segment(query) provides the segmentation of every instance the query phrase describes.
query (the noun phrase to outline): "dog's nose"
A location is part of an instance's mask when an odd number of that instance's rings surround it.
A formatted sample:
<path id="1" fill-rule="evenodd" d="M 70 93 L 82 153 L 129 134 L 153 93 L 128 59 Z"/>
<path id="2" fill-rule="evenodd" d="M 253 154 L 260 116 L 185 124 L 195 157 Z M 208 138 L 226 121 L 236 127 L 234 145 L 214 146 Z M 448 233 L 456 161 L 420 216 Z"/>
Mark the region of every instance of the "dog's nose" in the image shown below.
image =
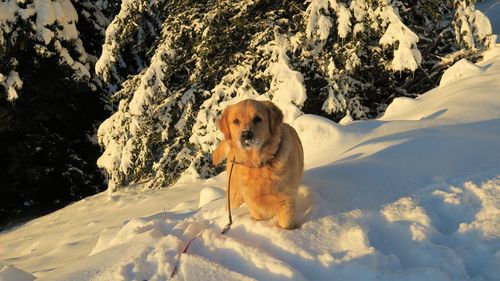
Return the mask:
<path id="1" fill-rule="evenodd" d="M 248 130 L 241 132 L 241 139 L 244 140 L 251 140 L 254 136 L 253 132 L 249 130 Z"/>

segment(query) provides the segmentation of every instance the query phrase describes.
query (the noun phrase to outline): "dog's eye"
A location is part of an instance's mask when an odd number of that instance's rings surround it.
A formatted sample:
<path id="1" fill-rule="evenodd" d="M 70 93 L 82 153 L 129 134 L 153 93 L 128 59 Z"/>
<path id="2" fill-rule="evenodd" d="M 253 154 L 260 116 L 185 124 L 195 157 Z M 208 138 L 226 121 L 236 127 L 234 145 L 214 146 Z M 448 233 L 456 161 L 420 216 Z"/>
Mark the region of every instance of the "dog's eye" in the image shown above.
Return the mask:
<path id="1" fill-rule="evenodd" d="M 253 119 L 253 123 L 256 124 L 257 124 L 263 120 L 258 116 L 257 116 Z"/>
<path id="2" fill-rule="evenodd" d="M 240 122 L 239 119 L 234 119 L 233 122 L 233 124 L 238 125 L 239 125 Z"/>

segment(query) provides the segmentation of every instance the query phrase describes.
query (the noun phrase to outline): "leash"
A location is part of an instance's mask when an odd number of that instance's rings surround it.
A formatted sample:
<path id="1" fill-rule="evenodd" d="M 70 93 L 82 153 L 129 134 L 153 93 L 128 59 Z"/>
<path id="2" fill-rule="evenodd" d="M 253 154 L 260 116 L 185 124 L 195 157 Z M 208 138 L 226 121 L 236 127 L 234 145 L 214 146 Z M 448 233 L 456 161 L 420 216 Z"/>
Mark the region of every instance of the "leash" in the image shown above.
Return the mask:
<path id="1" fill-rule="evenodd" d="M 203 229 L 202 231 L 192 238 L 186 245 L 182 251 L 183 252 L 180 252 L 178 256 L 177 261 L 170 275 L 169 279 L 171 279 L 176 275 L 180 261 L 181 255 L 187 253 L 187 251 L 189 247 L 195 239 L 201 236 L 204 231 Z"/>
<path id="2" fill-rule="evenodd" d="M 230 183 L 233 169 L 235 162 L 235 158 L 234 156 L 231 162 L 231 166 L 229 174 L 227 189 L 228 216 L 229 220 L 229 221 L 222 231 L 221 234 L 225 234 L 230 228 L 232 224 L 232 218 L 230 200 Z M 200 237 L 203 234 L 204 230 L 203 230 L 191 239 L 188 242 L 181 252 L 180 252 L 178 256 L 177 261 L 170 275 L 169 279 L 171 279 L 176 275 L 180 261 L 181 255 L 187 253 L 188 248 L 189 248 L 193 241 Z"/>
<path id="3" fill-rule="evenodd" d="M 235 162 L 235 156 L 234 156 L 231 162 L 231 166 L 228 179 L 227 190 L 227 195 L 228 213 L 228 217 L 229 221 L 227 225 L 225 226 L 221 232 L 221 234 L 225 234 L 230 228 L 232 224 L 232 218 L 230 200 L 230 196 L 231 198 L 230 191 L 230 185 L 233 169 Z"/>

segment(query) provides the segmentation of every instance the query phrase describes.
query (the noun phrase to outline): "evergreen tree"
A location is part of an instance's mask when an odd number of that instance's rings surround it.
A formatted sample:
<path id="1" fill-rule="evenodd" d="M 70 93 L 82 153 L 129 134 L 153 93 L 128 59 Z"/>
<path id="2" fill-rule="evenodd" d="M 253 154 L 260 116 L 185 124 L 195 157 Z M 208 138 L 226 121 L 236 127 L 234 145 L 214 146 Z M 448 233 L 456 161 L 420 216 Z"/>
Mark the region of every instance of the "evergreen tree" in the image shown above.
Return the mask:
<path id="1" fill-rule="evenodd" d="M 161 187 L 185 177 L 208 176 L 216 171 L 211 165 L 209 156 L 221 136 L 217 131 L 216 124 L 221 112 L 227 105 L 248 97 L 273 100 L 285 112 L 285 121 L 290 123 L 303 113 L 320 114 L 334 121 L 377 117 L 396 96 L 414 97 L 436 86 L 443 70 L 454 61 L 462 57 L 477 57 L 494 42 L 488 22 L 476 12 L 460 13 L 458 9 L 475 11 L 471 2 L 426 1 L 394 0 L 338 0 L 282 1 L 259 0 L 249 1 L 123 1 L 119 15 L 107 29 L 105 50 L 99 60 L 97 71 L 112 87 L 121 88 L 114 96 L 118 111 L 99 128 L 99 141 L 106 149 L 97 163 L 109 173 L 111 191 L 132 182 L 148 181 L 148 187 Z M 475 46 L 464 44 L 456 33 L 467 22 Z M 135 58 L 131 64 L 125 59 Z"/>
<path id="2" fill-rule="evenodd" d="M 120 12 L 116 15 L 105 33 L 105 41 L 102 47 L 102 54 L 96 65 L 96 73 L 102 77 L 108 84 L 109 89 L 114 92 L 119 88 L 121 83 L 131 74 L 136 74 L 142 70 L 147 64 L 152 54 L 152 48 L 155 41 L 159 37 L 165 9 L 169 5 L 164 1 L 150 1 L 146 0 L 132 1 L 121 1 Z"/>
<path id="3" fill-rule="evenodd" d="M 474 5 L 475 1 L 473 0 L 454 0 L 453 2 L 455 10 L 453 26 L 456 42 L 467 50 L 475 51 L 492 47 L 495 43 L 494 36 L 491 37 L 492 29 L 488 19 L 481 11 L 475 9 Z"/>
<path id="4" fill-rule="evenodd" d="M 98 38 L 99 30 L 104 30 L 106 22 L 100 10 L 89 2 L 79 1 L 80 7 L 78 12 L 69 0 L 52 1 L 18 1 L 12 0 L 0 2 L 0 186 L 0 224 L 8 217 L 32 215 L 45 211 L 51 210 L 104 189 L 104 177 L 94 164 L 100 152 L 95 139 L 95 134 L 98 123 L 106 117 L 106 98 L 99 79 L 91 71 L 97 58 L 86 52 L 82 38 Z M 78 21 L 86 13 L 90 15 L 91 11 L 94 17 L 102 19 L 101 25 L 84 20 Z M 89 47 L 99 43 L 87 41 Z M 80 30 L 85 30 L 85 35 L 81 36 Z"/>

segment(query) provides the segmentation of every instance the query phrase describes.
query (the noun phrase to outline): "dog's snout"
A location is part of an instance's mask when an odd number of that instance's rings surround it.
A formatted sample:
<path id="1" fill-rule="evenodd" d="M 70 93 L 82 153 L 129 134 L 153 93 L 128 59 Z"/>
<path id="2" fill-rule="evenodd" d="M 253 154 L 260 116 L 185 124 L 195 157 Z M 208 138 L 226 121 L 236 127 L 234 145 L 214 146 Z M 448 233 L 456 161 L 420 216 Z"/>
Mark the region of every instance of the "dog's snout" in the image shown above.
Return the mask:
<path id="1" fill-rule="evenodd" d="M 245 140 L 249 140 L 253 139 L 254 135 L 252 131 L 248 130 L 246 130 L 241 133 L 241 139 Z"/>

